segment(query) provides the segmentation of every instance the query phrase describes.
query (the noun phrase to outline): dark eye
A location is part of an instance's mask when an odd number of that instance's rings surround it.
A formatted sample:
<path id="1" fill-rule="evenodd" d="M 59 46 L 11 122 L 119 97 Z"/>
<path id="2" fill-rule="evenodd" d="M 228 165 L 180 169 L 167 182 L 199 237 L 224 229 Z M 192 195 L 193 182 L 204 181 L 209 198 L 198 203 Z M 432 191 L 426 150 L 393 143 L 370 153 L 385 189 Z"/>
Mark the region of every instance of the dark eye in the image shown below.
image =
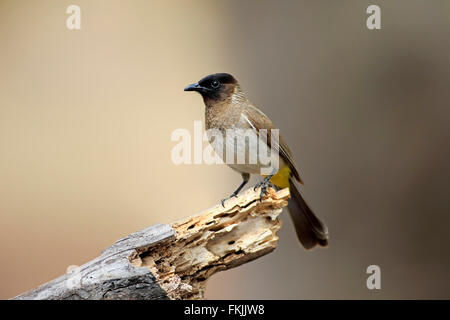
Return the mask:
<path id="1" fill-rule="evenodd" d="M 215 80 L 211 82 L 211 87 L 215 89 L 219 87 L 220 86 L 220 82 L 216 80 Z"/>

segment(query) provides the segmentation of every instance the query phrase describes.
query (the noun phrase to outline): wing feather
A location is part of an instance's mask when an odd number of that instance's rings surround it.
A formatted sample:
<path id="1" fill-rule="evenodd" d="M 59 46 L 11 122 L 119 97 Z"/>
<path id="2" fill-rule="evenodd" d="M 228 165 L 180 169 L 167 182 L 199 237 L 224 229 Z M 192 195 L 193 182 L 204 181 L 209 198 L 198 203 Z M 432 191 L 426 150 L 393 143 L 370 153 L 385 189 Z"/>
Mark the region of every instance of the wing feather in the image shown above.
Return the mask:
<path id="1" fill-rule="evenodd" d="M 282 137 L 280 133 L 279 137 L 279 141 L 273 141 L 277 144 L 272 147 L 272 140 L 270 134 L 270 130 L 275 128 L 272 122 L 264 113 L 254 106 L 250 104 L 248 104 L 242 113 L 242 117 L 248 124 L 248 125 L 259 133 L 259 129 L 266 129 L 268 132 L 267 142 L 269 147 L 275 150 L 278 150 L 280 155 L 283 159 L 289 166 L 291 168 L 292 174 L 298 182 L 303 183 L 293 158 L 292 153 L 287 144 Z"/>

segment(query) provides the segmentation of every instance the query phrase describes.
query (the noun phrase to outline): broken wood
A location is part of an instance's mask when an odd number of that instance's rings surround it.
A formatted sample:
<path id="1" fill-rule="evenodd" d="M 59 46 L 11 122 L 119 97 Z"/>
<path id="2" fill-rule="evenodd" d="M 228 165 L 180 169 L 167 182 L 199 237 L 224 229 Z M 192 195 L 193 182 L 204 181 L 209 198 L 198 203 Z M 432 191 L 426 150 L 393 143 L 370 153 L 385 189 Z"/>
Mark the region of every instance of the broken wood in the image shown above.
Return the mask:
<path id="1" fill-rule="evenodd" d="M 170 225 L 158 224 L 137 232 L 117 241 L 114 245 L 108 248 L 97 258 L 79 267 L 75 268 L 66 274 L 33 290 L 15 297 L 14 299 L 196 299 L 203 299 L 208 278 L 214 273 L 241 265 L 273 251 L 276 247 L 278 239 L 277 232 L 281 227 L 281 222 L 278 218 L 289 197 L 289 189 L 277 191 L 270 189 L 260 202 L 260 189 L 255 190 L 251 188 L 237 198 L 232 198 L 225 203 L 225 208 L 218 205 L 202 213 L 179 220 Z"/>

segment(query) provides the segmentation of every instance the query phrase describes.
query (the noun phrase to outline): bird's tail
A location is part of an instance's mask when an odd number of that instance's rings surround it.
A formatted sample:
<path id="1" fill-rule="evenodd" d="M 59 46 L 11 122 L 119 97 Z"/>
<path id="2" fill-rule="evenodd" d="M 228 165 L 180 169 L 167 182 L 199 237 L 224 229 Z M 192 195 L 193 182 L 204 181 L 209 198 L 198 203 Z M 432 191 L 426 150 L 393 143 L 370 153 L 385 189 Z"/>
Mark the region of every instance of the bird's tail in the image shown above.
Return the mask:
<path id="1" fill-rule="evenodd" d="M 292 178 L 289 178 L 289 186 L 291 197 L 288 203 L 288 210 L 294 224 L 298 239 L 306 249 L 313 249 L 316 245 L 323 246 L 328 246 L 328 231 L 326 226 L 316 216 L 309 207 L 301 195 Z"/>

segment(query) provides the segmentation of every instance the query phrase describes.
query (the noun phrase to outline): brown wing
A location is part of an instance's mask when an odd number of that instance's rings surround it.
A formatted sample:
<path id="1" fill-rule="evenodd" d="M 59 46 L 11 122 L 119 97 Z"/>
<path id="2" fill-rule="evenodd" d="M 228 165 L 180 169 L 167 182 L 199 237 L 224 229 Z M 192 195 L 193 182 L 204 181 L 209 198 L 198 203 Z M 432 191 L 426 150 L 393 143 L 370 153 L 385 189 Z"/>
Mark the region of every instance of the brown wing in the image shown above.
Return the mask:
<path id="1" fill-rule="evenodd" d="M 254 106 L 249 103 L 244 109 L 243 113 L 248 119 L 249 123 L 258 133 L 260 129 L 267 129 L 268 133 L 267 142 L 270 148 L 278 149 L 280 155 L 289 166 L 291 170 L 292 174 L 298 182 L 303 183 L 293 159 L 291 151 L 284 140 L 280 133 L 278 143 L 275 147 L 270 144 L 272 143 L 269 129 L 276 129 L 272 122 L 264 113 Z"/>

